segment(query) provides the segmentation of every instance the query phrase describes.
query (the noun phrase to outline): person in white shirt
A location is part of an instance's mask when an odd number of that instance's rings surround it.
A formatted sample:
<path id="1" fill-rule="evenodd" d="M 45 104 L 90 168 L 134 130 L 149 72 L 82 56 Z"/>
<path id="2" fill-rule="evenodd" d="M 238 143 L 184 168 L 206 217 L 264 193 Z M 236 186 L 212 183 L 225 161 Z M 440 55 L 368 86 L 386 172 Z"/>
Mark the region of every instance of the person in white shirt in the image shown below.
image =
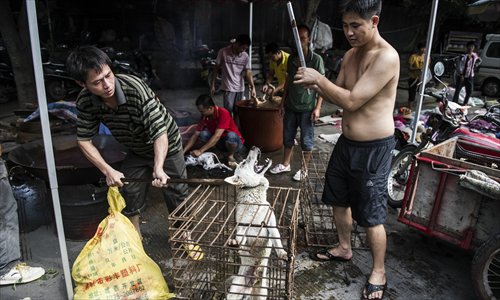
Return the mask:
<path id="1" fill-rule="evenodd" d="M 457 77 L 456 79 L 457 85 L 455 88 L 455 93 L 452 101 L 458 103 L 459 94 L 462 87 L 465 87 L 466 94 L 462 105 L 466 106 L 473 91 L 474 81 L 474 68 L 482 62 L 478 55 L 474 52 L 475 48 L 475 42 L 471 41 L 467 43 L 467 53 L 461 56 L 459 63 Z"/>

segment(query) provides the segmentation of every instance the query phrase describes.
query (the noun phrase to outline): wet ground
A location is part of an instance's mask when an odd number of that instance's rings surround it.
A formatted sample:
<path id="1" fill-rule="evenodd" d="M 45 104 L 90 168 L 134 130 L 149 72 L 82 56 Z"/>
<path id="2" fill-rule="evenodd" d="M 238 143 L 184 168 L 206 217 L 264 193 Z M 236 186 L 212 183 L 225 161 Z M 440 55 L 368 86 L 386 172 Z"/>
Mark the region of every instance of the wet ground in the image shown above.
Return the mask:
<path id="1" fill-rule="evenodd" d="M 470 265 L 472 258 L 470 254 L 451 246 L 426 237 L 404 225 L 396 221 L 397 211 L 390 208 L 387 226 L 388 242 L 386 265 L 388 288 L 385 299 L 445 299 L 464 300 L 475 299 L 470 278 Z M 308 252 L 319 249 L 306 246 L 305 231 L 299 226 L 297 233 L 297 250 L 294 274 L 294 299 L 359 299 L 366 277 L 370 272 L 371 260 L 370 251 L 363 249 L 355 250 L 353 260 L 345 263 L 325 262 L 316 262 L 308 258 Z M 24 258 L 30 265 L 42 266 L 51 273 L 36 282 L 22 285 L 0 287 L 0 299 L 4 300 L 29 298 L 34 299 L 65 299 L 66 295 L 59 247 L 55 228 L 52 224 L 21 235 L 21 240 Z M 172 260 L 168 239 L 167 210 L 157 191 L 153 190 L 149 196 L 149 205 L 143 218 L 141 227 L 144 235 L 144 249 L 158 263 L 170 287 L 174 286 L 171 277 Z M 192 104 L 203 89 L 185 91 L 162 91 L 159 96 L 170 107 L 182 112 L 194 112 Z M 295 148 L 292 166 L 292 172 L 281 175 L 271 175 L 267 176 L 272 186 L 282 186 L 299 187 L 299 183 L 292 181 L 291 177 L 300 166 L 300 151 Z M 85 241 L 66 241 L 70 267 L 85 244 Z M 229 174 L 218 171 L 207 173 L 197 167 L 189 170 L 190 177 L 222 178 Z M 333 146 L 316 138 L 316 151 L 329 153 Z M 333 125 L 316 127 L 315 136 L 323 133 L 330 134 L 338 131 Z M 276 162 L 281 162 L 283 151 L 263 154 Z M 337 109 L 334 105 L 325 104 L 322 110 L 322 115 L 329 115 Z M 398 92 L 398 99 L 406 99 L 406 91 L 402 90 Z M 217 103 L 222 100 L 218 96 Z"/>

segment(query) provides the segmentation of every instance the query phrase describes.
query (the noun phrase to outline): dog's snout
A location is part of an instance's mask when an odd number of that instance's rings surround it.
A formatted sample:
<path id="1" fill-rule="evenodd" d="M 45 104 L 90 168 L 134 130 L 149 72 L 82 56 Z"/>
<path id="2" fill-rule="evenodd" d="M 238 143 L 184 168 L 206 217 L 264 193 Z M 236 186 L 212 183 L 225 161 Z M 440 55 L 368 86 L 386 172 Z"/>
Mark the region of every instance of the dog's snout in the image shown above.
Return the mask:
<path id="1" fill-rule="evenodd" d="M 257 146 L 252 146 L 251 151 L 251 152 L 255 152 L 257 156 L 260 156 L 261 152 L 260 148 L 256 147 Z"/>

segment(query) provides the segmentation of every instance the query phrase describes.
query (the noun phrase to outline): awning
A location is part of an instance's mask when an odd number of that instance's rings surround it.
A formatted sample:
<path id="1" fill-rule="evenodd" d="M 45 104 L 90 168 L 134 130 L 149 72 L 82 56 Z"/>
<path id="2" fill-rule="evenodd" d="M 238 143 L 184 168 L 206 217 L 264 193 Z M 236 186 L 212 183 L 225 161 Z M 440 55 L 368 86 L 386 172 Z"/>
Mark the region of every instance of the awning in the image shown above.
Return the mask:
<path id="1" fill-rule="evenodd" d="M 500 21 L 500 0 L 480 0 L 468 5 L 467 14 L 472 17 L 476 18 L 481 21 L 486 22 L 493 22 Z"/>

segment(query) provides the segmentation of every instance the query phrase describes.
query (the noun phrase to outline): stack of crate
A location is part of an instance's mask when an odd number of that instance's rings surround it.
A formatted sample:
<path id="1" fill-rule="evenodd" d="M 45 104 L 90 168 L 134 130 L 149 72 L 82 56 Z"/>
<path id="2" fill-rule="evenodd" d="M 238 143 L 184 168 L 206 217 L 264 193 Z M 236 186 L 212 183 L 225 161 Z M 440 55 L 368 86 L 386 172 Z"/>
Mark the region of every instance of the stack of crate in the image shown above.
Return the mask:
<path id="1" fill-rule="evenodd" d="M 305 231 L 305 237 L 307 246 L 316 247 L 332 247 L 338 242 L 333 211 L 333 207 L 322 202 L 322 196 L 324 188 L 326 171 L 330 157 L 330 153 L 313 150 L 310 154 L 310 159 L 306 160 L 305 152 L 302 153 L 302 170 L 307 172 L 301 182 L 301 186 L 302 196 L 300 204 L 302 218 L 301 223 Z M 366 249 L 366 233 L 357 227 L 355 221 L 351 237 L 351 241 L 353 248 L 360 249 Z"/>
<path id="2" fill-rule="evenodd" d="M 237 226 L 245 226 L 260 227 L 260 232 L 265 235 L 269 227 L 265 224 L 258 225 L 252 224 L 238 224 L 235 219 L 236 195 L 234 186 L 223 184 L 203 184 L 196 187 L 186 200 L 169 217 L 169 230 L 172 249 L 174 290 L 178 299 L 221 299 L 225 298 L 232 280 L 238 273 L 241 264 L 240 255 L 243 255 L 238 246 L 232 245 L 236 235 Z M 266 294 L 268 299 L 292 299 L 294 261 L 296 250 L 296 238 L 300 189 L 277 187 L 269 187 L 267 198 L 275 215 L 284 250 L 289 254 L 286 261 L 278 258 L 274 248 L 271 252 L 267 265 L 267 276 L 268 286 Z M 262 281 L 257 275 L 249 275 L 249 281 Z M 260 295 L 247 295 L 255 297 Z"/>

